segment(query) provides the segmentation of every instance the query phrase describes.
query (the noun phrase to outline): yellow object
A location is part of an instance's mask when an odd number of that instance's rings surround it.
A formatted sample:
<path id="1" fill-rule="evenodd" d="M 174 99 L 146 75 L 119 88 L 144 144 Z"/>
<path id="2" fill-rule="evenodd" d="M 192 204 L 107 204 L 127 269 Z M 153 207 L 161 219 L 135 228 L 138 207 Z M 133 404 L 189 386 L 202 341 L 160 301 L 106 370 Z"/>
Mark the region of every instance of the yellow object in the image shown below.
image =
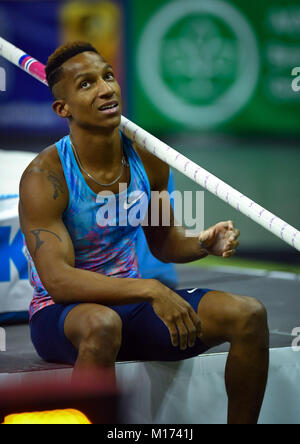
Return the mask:
<path id="1" fill-rule="evenodd" d="M 57 410 L 37 412 L 29 412 L 17 414 L 11 414 L 5 417 L 3 424 L 91 424 L 88 418 L 81 412 L 77 410 L 73 409 L 65 409 L 63 410 Z"/>
<path id="2" fill-rule="evenodd" d="M 114 68 L 118 71 L 121 33 L 121 13 L 120 6 L 110 1 L 98 1 L 91 3 L 74 0 L 63 5 L 60 11 L 60 18 L 62 38 L 62 42 L 68 42 L 78 40 L 89 42 L 99 51 L 107 62 L 111 63 Z"/>

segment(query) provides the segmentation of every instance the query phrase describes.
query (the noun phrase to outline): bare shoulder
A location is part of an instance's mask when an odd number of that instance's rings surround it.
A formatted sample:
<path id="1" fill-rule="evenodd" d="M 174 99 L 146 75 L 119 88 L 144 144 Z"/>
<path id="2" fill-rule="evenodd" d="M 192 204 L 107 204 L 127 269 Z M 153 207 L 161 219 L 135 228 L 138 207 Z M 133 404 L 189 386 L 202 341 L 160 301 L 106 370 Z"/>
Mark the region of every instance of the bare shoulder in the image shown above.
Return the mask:
<path id="1" fill-rule="evenodd" d="M 30 163 L 26 168 L 22 174 L 21 183 L 22 183 L 24 179 L 34 173 L 43 173 L 52 171 L 58 174 L 63 175 L 63 171 L 62 167 L 57 150 L 55 145 L 51 145 L 39 153 Z"/>
<path id="2" fill-rule="evenodd" d="M 142 161 L 148 177 L 152 190 L 159 190 L 167 189 L 168 182 L 169 178 L 169 165 L 164 162 L 145 149 L 146 148 L 141 147 L 134 143 L 132 143 L 133 147 L 140 157 Z"/>
<path id="3" fill-rule="evenodd" d="M 44 197 L 46 198 L 50 198 L 62 208 L 66 208 L 68 201 L 68 190 L 63 170 L 57 150 L 55 145 L 51 145 L 38 154 L 27 167 L 23 173 L 20 182 L 20 199 L 22 203 L 29 201 L 39 200 Z"/>
<path id="4" fill-rule="evenodd" d="M 31 162 L 24 171 L 21 178 L 20 184 L 20 188 L 25 186 L 29 181 L 33 182 L 34 178 L 41 177 L 46 178 L 52 183 L 57 185 L 57 187 L 63 190 L 67 189 L 67 185 L 65 179 L 63 170 L 57 150 L 55 145 L 51 145 L 39 153 Z"/>

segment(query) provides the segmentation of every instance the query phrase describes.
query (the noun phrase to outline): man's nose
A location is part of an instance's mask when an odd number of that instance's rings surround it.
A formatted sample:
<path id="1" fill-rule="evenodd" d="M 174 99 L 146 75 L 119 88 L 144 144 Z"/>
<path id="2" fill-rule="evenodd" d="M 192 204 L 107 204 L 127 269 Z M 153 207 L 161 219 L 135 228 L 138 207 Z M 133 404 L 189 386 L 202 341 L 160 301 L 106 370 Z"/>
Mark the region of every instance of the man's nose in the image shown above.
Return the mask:
<path id="1" fill-rule="evenodd" d="M 104 98 L 111 97 L 114 93 L 114 91 L 112 87 L 109 83 L 102 79 L 99 79 L 98 84 L 98 95 L 100 98 Z"/>

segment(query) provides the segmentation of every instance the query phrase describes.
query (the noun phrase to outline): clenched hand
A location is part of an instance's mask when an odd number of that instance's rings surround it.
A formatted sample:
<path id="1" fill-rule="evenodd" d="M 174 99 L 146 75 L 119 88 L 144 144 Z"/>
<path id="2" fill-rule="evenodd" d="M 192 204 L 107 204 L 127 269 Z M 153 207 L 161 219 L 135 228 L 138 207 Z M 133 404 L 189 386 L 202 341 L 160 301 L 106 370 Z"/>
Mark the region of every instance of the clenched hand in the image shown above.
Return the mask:
<path id="1" fill-rule="evenodd" d="M 235 251 L 239 244 L 238 240 L 237 240 L 240 234 L 239 230 L 234 228 L 234 222 L 230 221 L 225 222 L 220 222 L 204 231 L 200 234 L 199 239 L 202 245 L 207 251 L 209 254 L 226 258 L 233 256 L 235 253 Z"/>

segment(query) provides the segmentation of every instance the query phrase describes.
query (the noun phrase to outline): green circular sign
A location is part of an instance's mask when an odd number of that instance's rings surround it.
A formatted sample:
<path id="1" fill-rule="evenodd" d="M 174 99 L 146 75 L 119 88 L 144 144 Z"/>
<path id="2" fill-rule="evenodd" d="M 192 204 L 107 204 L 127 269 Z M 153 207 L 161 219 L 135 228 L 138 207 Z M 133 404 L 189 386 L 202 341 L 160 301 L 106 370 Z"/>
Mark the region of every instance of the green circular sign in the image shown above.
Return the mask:
<path id="1" fill-rule="evenodd" d="M 163 7 L 154 14 L 146 26 L 139 42 L 137 54 L 137 67 L 140 80 L 149 99 L 156 108 L 168 118 L 189 127 L 201 129 L 213 127 L 230 119 L 248 103 L 256 87 L 259 73 L 259 59 L 256 38 L 247 20 L 237 9 L 221 0 L 189 0 L 185 1 L 174 1 Z"/>

